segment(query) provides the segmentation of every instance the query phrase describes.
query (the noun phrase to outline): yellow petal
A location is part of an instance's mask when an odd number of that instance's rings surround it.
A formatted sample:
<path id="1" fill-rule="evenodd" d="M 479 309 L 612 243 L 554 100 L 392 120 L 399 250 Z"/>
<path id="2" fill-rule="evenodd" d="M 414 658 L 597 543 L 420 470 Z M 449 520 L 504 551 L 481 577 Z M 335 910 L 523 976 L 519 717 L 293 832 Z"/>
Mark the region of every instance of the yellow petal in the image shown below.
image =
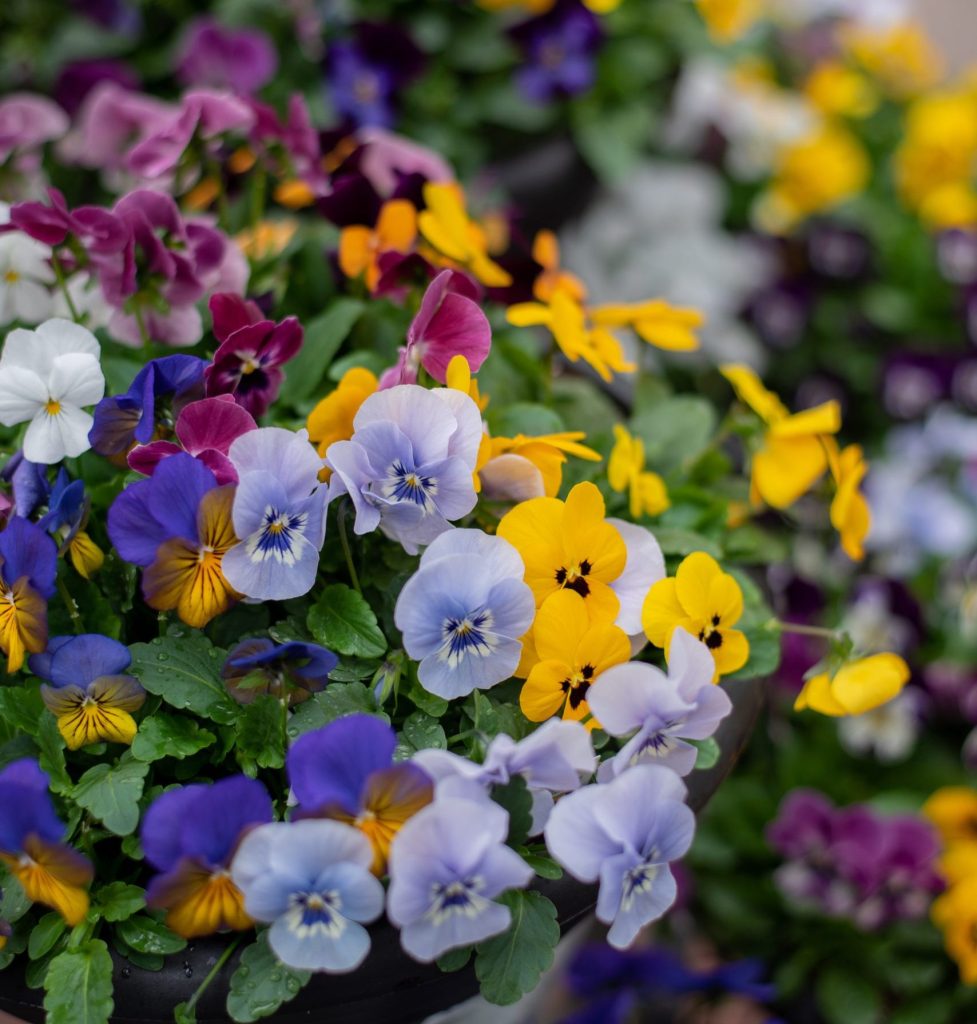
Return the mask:
<path id="1" fill-rule="evenodd" d="M 775 439 L 770 436 L 764 448 L 754 456 L 752 467 L 752 480 L 761 499 L 772 507 L 780 509 L 787 508 L 810 490 L 827 469 L 827 453 L 817 437 L 808 436 L 788 439 Z"/>
<path id="2" fill-rule="evenodd" d="M 509 306 L 506 315 L 508 322 L 515 326 L 522 327 L 542 325 L 548 325 L 552 319 L 550 309 L 542 303 L 530 302 L 524 302 Z"/>
<path id="3" fill-rule="evenodd" d="M 723 575 L 721 568 L 714 558 L 704 552 L 694 552 L 685 558 L 679 566 L 676 575 L 677 599 L 688 616 L 694 619 L 708 620 L 717 612 L 710 602 L 710 591 L 714 580 Z M 724 596 L 728 596 L 727 588 L 724 592 Z"/>
<path id="4" fill-rule="evenodd" d="M 564 509 L 564 504 L 555 498 L 541 497 L 520 503 L 504 515 L 497 528 L 497 535 L 511 543 L 519 552 L 526 567 L 525 580 L 533 591 L 538 607 L 551 594 L 561 588 L 556 578 L 556 572 L 563 564 L 564 555 L 561 534 Z"/>
<path id="5" fill-rule="evenodd" d="M 612 666 L 629 661 L 631 652 L 628 636 L 617 626 L 600 623 L 589 628 L 583 635 L 577 647 L 575 661 L 578 666 L 591 665 L 594 671 L 594 680 L 601 673 Z"/>
<path id="6" fill-rule="evenodd" d="M 385 203 L 381 209 L 376 225 L 377 247 L 380 252 L 393 250 L 407 253 L 415 240 L 417 228 L 417 217 L 415 207 L 407 199 L 392 199 Z"/>
<path id="7" fill-rule="evenodd" d="M 538 657 L 544 661 L 560 660 L 570 663 L 581 639 L 590 627 L 590 618 L 586 600 L 573 590 L 563 589 L 555 592 L 544 602 L 537 613 L 533 629 L 533 641 Z"/>
<path id="8" fill-rule="evenodd" d="M 707 604 L 709 611 L 710 620 L 713 626 L 731 627 L 738 622 L 743 612 L 743 596 L 741 588 L 734 577 L 726 573 L 721 573 L 711 578 L 709 586 Z M 720 622 L 714 621 L 717 616 Z"/>
<path id="9" fill-rule="evenodd" d="M 676 582 L 674 578 L 666 578 L 654 584 L 645 598 L 642 609 L 642 627 L 651 642 L 664 649 L 675 626 L 688 621 L 688 615 L 678 599 Z"/>
<path id="10" fill-rule="evenodd" d="M 833 717 L 843 716 L 847 714 L 846 709 L 833 696 L 829 678 L 826 672 L 808 679 L 795 701 L 794 710 L 798 711 L 808 709 Z"/>
<path id="11" fill-rule="evenodd" d="M 911 672 L 904 660 L 896 654 L 882 653 L 850 663 L 841 668 L 831 682 L 832 694 L 848 714 L 858 715 L 885 704 L 897 695 L 909 680 Z"/>
<path id="12" fill-rule="evenodd" d="M 780 438 L 802 437 L 808 435 L 836 434 L 841 428 L 841 414 L 839 402 L 832 400 L 821 405 L 789 416 L 771 426 L 770 435 Z"/>
<path id="13" fill-rule="evenodd" d="M 374 234 L 370 228 L 360 225 L 355 225 L 344 228 L 341 232 L 338 253 L 338 262 L 341 270 L 346 277 L 355 278 L 363 274 L 371 262 Z"/>
<path id="14" fill-rule="evenodd" d="M 520 692 L 520 708 L 528 720 L 538 722 L 545 721 L 559 712 L 567 696 L 562 686 L 572 673 L 571 666 L 559 660 L 540 661 L 531 671 Z"/>
<path id="15" fill-rule="evenodd" d="M 748 661 L 750 648 L 747 638 L 741 631 L 726 629 L 716 631 L 721 640 L 721 644 L 717 647 L 710 644 L 710 650 L 714 659 L 717 677 L 727 675 L 735 672 L 742 668 Z"/>
<path id="16" fill-rule="evenodd" d="M 98 572 L 104 563 L 105 555 L 85 531 L 79 531 L 71 541 L 69 545 L 69 556 L 74 567 L 84 579 L 89 579 Z"/>
<path id="17" fill-rule="evenodd" d="M 212 872 L 188 863 L 167 886 L 158 888 L 156 904 L 167 910 L 166 924 L 175 933 L 187 939 L 205 936 L 223 930 L 247 930 L 254 924 L 244 909 L 244 897 L 226 871 Z"/>
<path id="18" fill-rule="evenodd" d="M 767 423 L 773 423 L 789 415 L 788 411 L 777 396 L 766 388 L 756 373 L 749 367 L 739 364 L 725 364 L 720 369 L 722 374 L 733 387 L 738 397 Z"/>

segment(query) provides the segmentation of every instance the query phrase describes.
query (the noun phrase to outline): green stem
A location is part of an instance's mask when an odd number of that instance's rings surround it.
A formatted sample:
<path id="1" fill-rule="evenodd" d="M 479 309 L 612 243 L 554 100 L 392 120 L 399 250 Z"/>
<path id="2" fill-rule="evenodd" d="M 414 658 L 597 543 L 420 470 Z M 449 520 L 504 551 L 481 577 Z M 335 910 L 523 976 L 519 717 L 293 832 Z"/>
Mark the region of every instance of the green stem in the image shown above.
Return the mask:
<path id="1" fill-rule="evenodd" d="M 355 567 L 351 548 L 346 527 L 346 521 L 349 507 L 348 500 L 344 499 L 340 507 L 338 518 L 340 540 L 352 585 L 358 592 L 362 593 L 360 582 Z"/>
<path id="2" fill-rule="evenodd" d="M 134 315 L 138 327 L 143 348 L 143 354 L 147 360 L 152 358 L 151 341 L 145 321 L 141 304 L 137 301 L 134 305 Z"/>
<path id="3" fill-rule="evenodd" d="M 238 936 L 229 944 L 203 980 L 200 985 L 185 1005 L 186 1011 L 192 1012 L 201 997 L 230 958 L 242 940 L 242 936 Z"/>
<path id="4" fill-rule="evenodd" d="M 66 301 L 69 310 L 73 320 L 77 323 L 81 323 L 82 319 L 76 307 L 68 289 L 67 282 L 59 257 L 54 253 L 52 253 L 51 262 L 58 284 Z"/>
<path id="5" fill-rule="evenodd" d="M 217 199 L 218 221 L 219 225 L 224 231 L 228 231 L 228 209 L 227 198 L 224 186 L 224 181 L 219 162 L 215 159 L 209 159 L 206 165 L 208 175 L 212 176 L 217 187 Z"/>
<path id="6" fill-rule="evenodd" d="M 786 622 L 774 619 L 767 624 L 767 629 L 775 629 L 782 632 L 834 640 L 839 638 L 841 632 L 823 627 L 811 626 Z"/>
<path id="7" fill-rule="evenodd" d="M 249 216 L 251 228 L 256 231 L 264 214 L 267 185 L 267 173 L 263 166 L 259 165 L 254 172 L 251 183 Z"/>
<path id="8" fill-rule="evenodd" d="M 83 632 L 83 626 L 77 604 L 65 585 L 63 578 L 58 577 L 56 581 L 57 588 L 70 616 L 75 633 L 79 634 Z"/>

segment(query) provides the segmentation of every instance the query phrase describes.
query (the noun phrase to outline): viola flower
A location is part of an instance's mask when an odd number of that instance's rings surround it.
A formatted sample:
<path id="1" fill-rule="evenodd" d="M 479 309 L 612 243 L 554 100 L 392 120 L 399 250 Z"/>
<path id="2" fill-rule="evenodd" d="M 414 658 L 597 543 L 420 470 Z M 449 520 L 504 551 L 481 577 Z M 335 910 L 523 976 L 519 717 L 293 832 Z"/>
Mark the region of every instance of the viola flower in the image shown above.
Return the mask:
<path id="1" fill-rule="evenodd" d="M 231 518 L 234 487 L 219 487 L 212 471 L 186 453 L 180 453 L 162 461 L 149 479 L 130 484 L 114 501 L 108 512 L 108 533 L 121 558 L 143 568 L 142 592 L 149 606 L 161 611 L 175 609 L 184 623 L 200 629 L 240 597 L 222 571 L 222 560 L 237 540 Z"/>
<path id="2" fill-rule="evenodd" d="M 917 693 L 905 690 L 886 703 L 863 714 L 846 717 L 839 722 L 839 738 L 844 748 L 854 755 L 872 754 L 879 763 L 892 763 L 904 760 L 912 754 L 921 726 L 921 709 Z"/>
<path id="3" fill-rule="evenodd" d="M 256 419 L 263 415 L 278 395 L 284 375 L 281 366 L 296 356 L 302 345 L 303 331 L 296 317 L 288 317 L 277 324 L 261 317 L 257 307 L 235 295 L 222 293 L 210 297 L 210 308 L 214 321 L 214 334 L 221 343 L 204 375 L 208 396 L 229 394 Z"/>
<path id="4" fill-rule="evenodd" d="M 642 624 L 649 641 L 669 652 L 675 629 L 680 627 L 704 643 L 711 653 L 715 663 L 714 680 L 734 672 L 746 665 L 749 655 L 749 645 L 745 635 L 733 628 L 743 614 L 743 596 L 740 586 L 732 576 L 724 572 L 712 557 L 703 552 L 695 552 L 685 558 L 679 566 L 675 577 L 662 580 L 655 584 L 646 597 L 642 612 Z"/>
<path id="5" fill-rule="evenodd" d="M 524 566 L 516 550 L 504 540 L 476 529 L 453 529 L 438 536 L 424 552 L 418 570 L 405 584 L 397 600 L 394 617 L 408 655 L 419 662 L 418 679 L 425 690 L 449 700 L 467 695 L 476 689 L 487 689 L 510 677 L 519 663 L 522 646 L 519 639 L 533 623 L 535 607 L 532 593 L 523 581 Z"/>
<path id="6" fill-rule="evenodd" d="M 564 719 L 581 720 L 592 714 L 588 699 L 590 688 L 612 666 L 627 662 L 632 654 L 628 634 L 603 618 L 591 619 L 585 599 L 570 589 L 564 589 L 548 597 L 538 611 L 532 634 L 533 645 L 539 661 L 531 668 L 519 696 L 520 708 L 530 721 L 540 722 L 560 713 Z M 601 726 L 592 716 L 585 724 L 589 730 Z"/>
<path id="7" fill-rule="evenodd" d="M 977 908 L 977 876 L 972 876 L 956 882 L 933 902 L 931 912 L 934 923 L 942 930 L 947 954 L 955 961 L 959 969 L 961 981 L 968 985 L 977 984 Z"/>
<path id="8" fill-rule="evenodd" d="M 273 820 L 273 805 L 262 783 L 238 774 L 210 784 L 195 784 L 168 790 L 157 797 L 144 814 L 139 838 L 148 861 L 158 872 L 147 888 L 147 904 L 166 911 L 166 926 L 187 940 L 225 930 L 247 930 L 254 924 L 244 907 L 244 896 L 231 877 L 230 866 L 236 850 L 249 830 Z"/>
<path id="9" fill-rule="evenodd" d="M 390 885 L 387 904 L 388 917 L 401 931 L 401 945 L 412 958 L 428 964 L 450 949 L 475 944 L 510 928 L 511 911 L 495 899 L 510 889 L 526 887 L 533 877 L 533 871 L 515 851 L 505 845 L 510 815 L 498 805 L 486 799 L 472 800 L 455 797 L 441 797 L 406 823 L 393 841 L 390 857 Z"/>
<path id="10" fill-rule="evenodd" d="M 29 899 L 53 907 L 72 928 L 84 920 L 89 908 L 88 887 L 93 877 L 93 867 L 85 857 L 63 843 L 66 828 L 58 818 L 49 795 L 49 779 L 34 759 L 21 759 L 6 765 L 0 772 L 0 863 L 20 883 Z"/>
<path id="11" fill-rule="evenodd" d="M 347 277 L 354 278 L 364 275 L 367 287 L 371 293 L 375 293 L 381 274 L 379 255 L 389 251 L 409 253 L 416 237 L 416 210 L 407 199 L 391 199 L 384 203 L 377 218 L 375 228 L 364 225 L 350 225 L 343 228 L 340 235 L 338 258 L 340 268 Z"/>
<path id="12" fill-rule="evenodd" d="M 761 499 L 773 508 L 783 509 L 790 506 L 812 487 L 828 468 L 826 438 L 837 433 L 841 425 L 839 404 L 834 401 L 791 415 L 776 395 L 766 389 L 755 373 L 746 366 L 727 364 L 720 369 L 742 401 L 758 414 L 767 426 L 761 449 L 753 455 L 751 465 L 751 491 L 755 501 Z"/>
<path id="13" fill-rule="evenodd" d="M 685 804 L 686 787 L 672 770 L 660 765 L 641 764 L 630 768 L 607 784 L 587 786 L 558 800 L 544 831 L 548 852 L 577 880 L 591 884 L 600 881 L 596 917 L 610 927 L 608 942 L 617 949 L 629 946 L 643 927 L 662 916 L 676 900 L 677 886 L 668 864 L 684 855 L 691 844 L 695 825 L 694 814 Z"/>
<path id="14" fill-rule="evenodd" d="M 923 806 L 922 813 L 933 825 L 939 834 L 944 846 L 948 848 L 977 841 L 977 790 L 967 786 L 945 786 L 932 793 Z"/>
<path id="15" fill-rule="evenodd" d="M 433 794 L 433 780 L 418 766 L 404 762 L 395 765 L 393 758 L 396 742 L 395 730 L 378 719 L 364 714 L 354 714 L 339 719 L 319 729 L 303 734 L 292 745 L 287 756 L 287 771 L 297 806 L 296 818 L 330 818 L 355 826 L 367 837 L 373 849 L 372 870 L 378 877 L 385 872 L 392 840 L 410 818 L 431 801 Z"/>
<path id="16" fill-rule="evenodd" d="M 714 41 L 722 45 L 730 44 L 744 35 L 764 14 L 765 0 L 695 0 L 696 6 Z"/>
<path id="17" fill-rule="evenodd" d="M 362 963 L 370 949 L 370 933 L 362 926 L 377 919 L 384 910 L 384 888 L 370 870 L 373 850 L 365 836 L 354 828 L 336 821 L 305 820 L 288 823 L 276 822 L 260 826 L 245 837 L 235 855 L 230 870 L 235 885 L 244 894 L 245 908 L 253 919 L 271 924 L 267 937 L 272 950 L 281 962 L 295 969 L 341 973 L 353 971 Z"/>
<path id="18" fill-rule="evenodd" d="M 71 116 L 76 115 L 83 102 L 96 86 L 103 82 L 110 82 L 118 85 L 125 89 L 134 91 L 139 88 L 140 79 L 132 69 L 122 61 L 110 58 L 96 58 L 90 59 L 74 60 L 61 66 L 53 87 L 52 94 L 59 105 Z"/>
<path id="19" fill-rule="evenodd" d="M 688 740 L 703 740 L 713 735 L 720 723 L 732 710 L 731 700 L 721 688 L 713 685 L 714 661 L 708 647 L 680 628 L 674 631 L 671 642 L 667 675 L 653 665 L 635 661 L 607 669 L 588 694 L 591 710 L 609 735 L 629 738 L 616 756 L 601 765 L 609 777 L 619 775 L 632 765 L 640 763 L 661 763 L 683 777 L 694 769 L 698 751 Z"/>
<path id="20" fill-rule="evenodd" d="M 63 466 L 58 473 L 48 501 L 49 510 L 39 521 L 39 525 L 49 532 L 58 545 L 58 555 L 68 554 L 75 569 L 86 579 L 90 579 L 101 567 L 104 562 L 104 554 L 85 530 L 88 518 L 90 503 L 85 496 L 84 481 L 78 480 L 71 482 Z"/>
<path id="21" fill-rule="evenodd" d="M 127 461 L 130 468 L 145 475 L 151 475 L 157 465 L 165 458 L 186 451 L 212 470 L 219 485 L 239 482 L 237 472 L 228 455 L 232 443 L 245 433 L 258 429 L 254 418 L 228 394 L 191 402 L 184 406 L 177 417 L 174 432 L 180 444 L 163 440 L 137 445 L 128 452 Z"/>
<path id="22" fill-rule="evenodd" d="M 229 458 L 240 479 L 233 500 L 233 530 L 241 540 L 224 554 L 222 569 L 229 584 L 247 597 L 264 600 L 283 600 L 307 594 L 314 584 L 326 529 L 325 491 L 318 486 L 322 460 L 309 443 L 306 432 L 267 426 L 241 435 L 230 445 Z"/>
<path id="23" fill-rule="evenodd" d="M 704 317 L 698 310 L 674 307 L 664 300 L 656 299 L 634 304 L 605 305 L 592 308 L 590 314 L 593 323 L 600 328 L 630 327 L 641 339 L 662 350 L 683 352 L 695 350 L 700 346 L 695 332 L 704 322 Z"/>
<path id="24" fill-rule="evenodd" d="M 497 734 L 488 746 L 482 763 L 478 764 L 449 751 L 430 749 L 418 751 L 413 758 L 438 784 L 438 793 L 451 792 L 443 785 L 445 780 L 457 779 L 489 789 L 494 786 L 506 786 L 515 776 L 524 779 L 533 798 L 533 821 L 530 834 L 539 835 L 553 806 L 553 796 L 575 790 L 593 775 L 596 763 L 590 732 L 575 721 L 566 721 L 554 718 L 546 722 L 528 736 L 517 742 L 504 733 Z"/>
<path id="25" fill-rule="evenodd" d="M 335 390 L 319 401 L 310 414 L 307 423 L 310 441 L 315 444 L 319 454 L 324 457 L 332 442 L 351 439 L 354 432 L 354 418 L 365 400 L 379 389 L 379 382 L 374 373 L 362 367 L 352 367 L 344 373 Z"/>
<path id="26" fill-rule="evenodd" d="M 871 512 L 867 501 L 859 488 L 868 470 L 860 445 L 850 445 L 838 452 L 834 445 L 828 445 L 829 465 L 837 488 L 830 510 L 831 524 L 839 532 L 843 550 L 854 561 L 861 561 L 864 557 L 864 542 L 871 528 Z"/>
<path id="27" fill-rule="evenodd" d="M 7 672 L 13 674 L 22 667 L 26 652 L 38 654 L 45 650 L 48 638 L 47 615 L 47 601 L 54 595 L 57 570 L 57 549 L 44 529 L 19 516 L 12 516 L 0 534 L 0 649 L 7 657 Z"/>
<path id="28" fill-rule="evenodd" d="M 16 230 L 0 234 L 0 325 L 18 321 L 32 326 L 47 319 L 53 312 L 53 299 L 50 287 L 56 282 L 50 263 L 50 248 Z M 0 225 L 10 222 L 9 205 L 0 202 Z"/>
<path id="29" fill-rule="evenodd" d="M 426 208 L 418 214 L 418 227 L 425 240 L 441 255 L 467 269 L 480 282 L 488 287 L 506 287 L 512 283 L 512 278 L 503 268 L 489 258 L 484 231 L 469 219 L 460 187 L 455 183 L 428 182 L 424 187 L 423 192 Z"/>
<path id="30" fill-rule="evenodd" d="M 234 29 L 222 25 L 215 19 L 203 17 L 194 19 L 187 28 L 180 45 L 175 68 L 177 77 L 184 85 L 228 89 L 235 93 L 246 96 L 257 92 L 273 78 L 278 66 L 278 57 L 272 41 L 264 32 L 248 28 Z"/>
<path id="31" fill-rule="evenodd" d="M 202 395 L 205 361 L 197 357 L 178 354 L 151 360 L 137 373 L 128 389 L 123 395 L 106 397 L 95 407 L 93 424 L 89 437 L 93 450 L 104 456 L 123 456 L 135 444 L 147 445 L 156 434 L 163 399 L 170 400 L 174 419 L 185 404 Z"/>
<path id="32" fill-rule="evenodd" d="M 643 515 L 655 516 L 667 510 L 671 505 L 664 482 L 659 475 L 645 469 L 645 456 L 643 440 L 632 435 L 622 424 L 615 424 L 613 430 L 616 441 L 608 462 L 608 481 L 612 489 L 619 493 L 628 493 L 630 516 L 636 520 Z"/>
<path id="33" fill-rule="evenodd" d="M 794 705 L 794 710 L 810 709 L 831 716 L 859 715 L 885 704 L 899 694 L 910 678 L 910 669 L 902 657 L 891 653 L 881 653 L 846 663 L 832 673 L 822 672 L 808 678 Z"/>
<path id="34" fill-rule="evenodd" d="M 128 648 L 119 642 L 98 634 L 52 637 L 44 654 L 35 654 L 28 660 L 31 671 L 46 682 L 40 689 L 46 707 L 56 716 L 59 730 L 69 750 L 77 750 L 94 743 L 105 741 L 130 745 L 138 727 L 132 715 L 145 701 L 145 691 L 135 678 L 125 672 L 132 660 Z"/>
<path id="35" fill-rule="evenodd" d="M 519 502 L 538 497 L 555 498 L 561 488 L 563 475 L 562 468 L 569 455 L 589 461 L 601 461 L 601 454 L 581 443 L 587 435 L 582 431 L 568 431 L 552 434 L 533 436 L 518 434 L 513 437 L 489 437 L 485 463 L 477 468 L 484 496 L 497 500 Z"/>
<path id="36" fill-rule="evenodd" d="M 595 55 L 603 38 L 599 21 L 592 12 L 575 0 L 558 0 L 546 13 L 516 27 L 511 33 L 524 50 L 525 60 L 517 74 L 517 83 L 525 97 L 533 103 L 545 104 L 559 97 L 573 96 L 586 91 L 592 86 L 595 75 Z"/>
<path id="37" fill-rule="evenodd" d="M 329 484 L 329 502 L 347 492 L 356 510 L 355 534 L 369 533 L 378 527 L 412 554 L 451 527 L 449 523 L 471 512 L 477 500 L 472 477 L 482 436 L 481 415 L 475 403 L 461 392 L 447 388 L 429 390 L 416 385 L 400 385 L 378 392 L 366 399 L 354 417 L 354 434 L 349 441 L 335 441 L 327 451 L 327 463 L 333 472 Z"/>
<path id="38" fill-rule="evenodd" d="M 7 426 L 29 422 L 23 444 L 25 458 L 34 463 L 52 464 L 87 451 L 90 446 L 88 436 L 93 420 L 84 408 L 100 401 L 104 393 L 105 381 L 99 364 L 100 346 L 94 335 L 82 326 L 66 320 L 50 319 L 34 330 L 17 329 L 8 333 L 0 359 L 0 422 Z"/>
<path id="39" fill-rule="evenodd" d="M 579 303 L 583 303 L 586 298 L 586 288 L 582 281 L 573 274 L 561 267 L 559 243 L 555 234 L 547 230 L 540 230 L 535 236 L 532 248 L 532 257 L 542 269 L 533 284 L 533 296 L 542 303 L 548 303 L 555 291 L 562 290 Z"/>
<path id="40" fill-rule="evenodd" d="M 259 694 L 270 694 L 295 706 L 326 686 L 329 675 L 339 662 L 337 656 L 325 648 L 312 643 L 293 642 L 277 645 L 268 638 L 255 638 L 242 641 L 229 651 L 220 673 L 229 692 L 240 703 L 249 705 Z"/>

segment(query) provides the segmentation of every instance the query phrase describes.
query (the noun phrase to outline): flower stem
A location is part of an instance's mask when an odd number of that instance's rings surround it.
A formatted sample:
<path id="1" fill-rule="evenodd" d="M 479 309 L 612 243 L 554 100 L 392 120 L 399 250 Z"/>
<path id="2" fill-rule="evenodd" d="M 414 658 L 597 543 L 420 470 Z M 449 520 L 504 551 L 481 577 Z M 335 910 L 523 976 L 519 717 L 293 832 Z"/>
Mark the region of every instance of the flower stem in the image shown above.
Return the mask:
<path id="1" fill-rule="evenodd" d="M 145 321 L 141 304 L 137 301 L 134 305 L 134 315 L 138 327 L 143 348 L 143 353 L 148 360 L 152 355 L 151 348 L 151 341 Z"/>
<path id="2" fill-rule="evenodd" d="M 82 633 L 83 627 L 77 604 L 65 585 L 63 578 L 58 577 L 56 581 L 57 588 L 72 621 L 73 628 L 76 634 Z"/>
<path id="3" fill-rule="evenodd" d="M 64 297 L 73 320 L 77 323 L 81 323 L 82 319 L 76 307 L 69 291 L 63 267 L 57 254 L 52 252 L 51 261 L 54 272 L 60 289 Z"/>
<path id="4" fill-rule="evenodd" d="M 242 940 L 242 936 L 238 936 L 228 945 L 184 1007 L 187 1012 L 191 1013 L 206 990 L 230 958 Z"/>
<path id="5" fill-rule="evenodd" d="M 363 593 L 355 567 L 351 547 L 347 533 L 346 524 L 349 506 L 348 500 L 344 499 L 340 506 L 338 517 L 339 535 L 352 585 L 358 592 Z"/>
<path id="6" fill-rule="evenodd" d="M 832 640 L 839 639 L 840 631 L 822 627 L 812 626 L 776 620 L 772 620 L 768 625 L 768 629 L 775 629 L 781 632 L 822 638 Z"/>

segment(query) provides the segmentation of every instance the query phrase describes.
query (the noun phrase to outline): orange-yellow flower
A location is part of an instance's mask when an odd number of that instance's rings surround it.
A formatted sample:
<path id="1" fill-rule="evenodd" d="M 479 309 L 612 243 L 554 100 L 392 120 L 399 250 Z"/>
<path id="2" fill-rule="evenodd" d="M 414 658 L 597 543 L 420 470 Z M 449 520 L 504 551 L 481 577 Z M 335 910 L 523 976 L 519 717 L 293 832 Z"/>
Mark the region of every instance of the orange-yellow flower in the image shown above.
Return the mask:
<path id="1" fill-rule="evenodd" d="M 363 402 L 379 388 L 378 378 L 370 371 L 361 367 L 353 367 L 345 372 L 336 389 L 320 401 L 310 413 L 307 423 L 309 439 L 316 447 L 319 454 L 324 457 L 332 442 L 351 439 L 354 431 L 353 420 Z"/>
<path id="2" fill-rule="evenodd" d="M 364 275 L 367 286 L 371 293 L 375 290 L 380 278 L 379 258 L 384 252 L 393 251 L 404 253 L 409 252 L 415 240 L 417 229 L 417 214 L 412 204 L 407 199 L 392 199 L 383 204 L 374 227 L 355 225 L 345 227 L 341 233 L 338 255 L 339 267 L 348 278 L 355 278 Z"/>
<path id="3" fill-rule="evenodd" d="M 862 714 L 887 703 L 900 693 L 910 677 L 910 671 L 902 657 L 891 653 L 881 653 L 846 663 L 834 673 L 822 672 L 807 680 L 794 705 L 795 710 L 809 709 L 834 717 Z"/>
<path id="4" fill-rule="evenodd" d="M 601 461 L 600 453 L 580 443 L 587 436 L 581 430 L 544 435 L 532 436 L 520 434 L 513 437 L 493 437 L 488 439 L 485 462 L 478 467 L 484 488 L 489 495 L 507 500 L 522 501 L 541 496 L 556 497 L 562 483 L 562 468 L 569 454 L 590 461 Z"/>
<path id="5" fill-rule="evenodd" d="M 632 519 L 637 519 L 644 515 L 655 516 L 669 508 L 670 502 L 664 482 L 658 474 L 645 469 L 645 456 L 643 440 L 632 435 L 622 424 L 615 424 L 614 431 L 616 441 L 608 462 L 608 479 L 612 489 L 619 493 L 629 493 L 629 509 Z"/>
<path id="6" fill-rule="evenodd" d="M 704 323 L 704 316 L 695 309 L 674 307 L 664 300 L 654 299 L 639 303 L 606 305 L 595 307 L 590 311 L 592 322 L 599 327 L 630 327 L 645 341 L 654 346 L 667 351 L 691 351 L 697 349 L 699 344 L 695 331 Z"/>
<path id="7" fill-rule="evenodd" d="M 967 786 L 947 786 L 938 790 L 931 795 L 923 806 L 923 813 L 933 824 L 939 833 L 945 845 L 949 846 L 962 842 L 977 841 L 977 790 Z"/>
<path id="8" fill-rule="evenodd" d="M 836 485 L 836 493 L 831 505 L 830 513 L 831 523 L 839 533 L 844 551 L 853 561 L 861 561 L 864 557 L 864 541 L 871 529 L 871 513 L 867 500 L 859 489 L 868 469 L 859 445 L 850 445 L 838 452 L 833 440 L 828 447 L 831 471 Z"/>
<path id="9" fill-rule="evenodd" d="M 560 249 L 556 236 L 553 232 L 544 230 L 537 233 L 532 248 L 533 259 L 543 268 L 533 283 L 533 295 L 540 301 L 546 303 L 551 299 L 555 291 L 562 289 L 578 302 L 583 303 L 586 298 L 586 289 L 582 281 L 570 272 L 563 269 L 560 264 Z"/>

